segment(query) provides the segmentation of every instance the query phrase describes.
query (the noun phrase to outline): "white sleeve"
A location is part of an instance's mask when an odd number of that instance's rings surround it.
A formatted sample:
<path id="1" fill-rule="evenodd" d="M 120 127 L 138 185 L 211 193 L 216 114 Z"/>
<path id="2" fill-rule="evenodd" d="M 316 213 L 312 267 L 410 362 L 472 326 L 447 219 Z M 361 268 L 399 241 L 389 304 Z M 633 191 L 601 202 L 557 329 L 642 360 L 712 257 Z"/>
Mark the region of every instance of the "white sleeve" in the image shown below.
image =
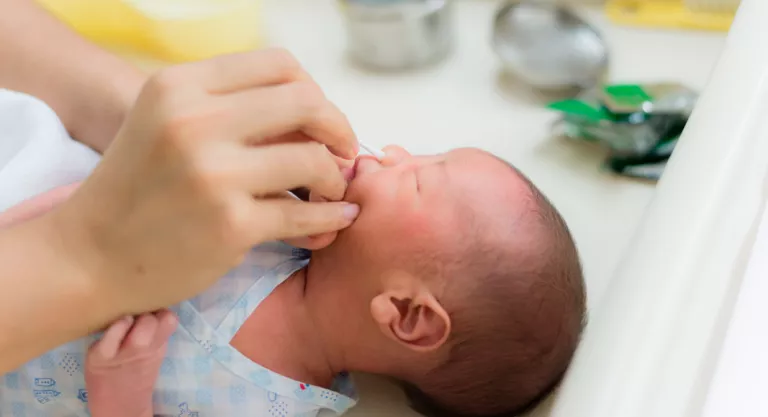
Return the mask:
<path id="1" fill-rule="evenodd" d="M 65 185 L 84 179 L 98 163 L 100 156 L 88 147 L 71 139 L 62 123 L 53 110 L 42 101 L 24 94 L 0 89 L 0 212 L 26 199 L 59 186 Z"/>

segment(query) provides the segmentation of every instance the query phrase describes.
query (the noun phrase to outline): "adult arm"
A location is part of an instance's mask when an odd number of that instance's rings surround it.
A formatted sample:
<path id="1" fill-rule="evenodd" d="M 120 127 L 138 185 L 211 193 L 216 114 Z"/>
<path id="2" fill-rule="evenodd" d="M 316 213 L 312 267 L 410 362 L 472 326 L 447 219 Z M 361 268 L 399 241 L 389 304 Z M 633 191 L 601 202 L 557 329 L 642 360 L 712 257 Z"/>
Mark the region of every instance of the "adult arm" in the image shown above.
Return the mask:
<path id="1" fill-rule="evenodd" d="M 226 56 L 167 69 L 156 74 L 145 85 L 99 167 L 67 201 L 42 216 L 0 231 L 0 374 L 49 349 L 103 327 L 119 317 L 154 311 L 191 297 L 204 290 L 243 258 L 252 246 L 266 241 L 322 234 L 349 227 L 360 208 L 340 201 L 347 185 L 333 154 L 351 160 L 357 153 L 356 138 L 345 116 L 330 102 L 293 57 L 283 51 L 271 50 Z M 305 187 L 324 199 L 323 203 L 273 198 L 289 189 Z M 293 132 L 302 132 L 308 140 L 297 142 L 285 138 Z"/>
<path id="2" fill-rule="evenodd" d="M 49 349 L 67 342 L 98 328 L 112 318 L 114 313 L 99 294 L 83 268 L 77 264 L 77 259 L 69 256 L 71 243 L 52 223 L 50 217 L 41 217 L 0 231 L 0 321 L 0 374 Z"/>
<path id="3" fill-rule="evenodd" d="M 26 93 L 45 101 L 57 113 L 72 137 L 100 152 L 104 151 L 115 135 L 144 83 L 146 76 L 126 62 L 82 38 L 31 0 L 0 0 L 0 83 L 0 87 Z"/>

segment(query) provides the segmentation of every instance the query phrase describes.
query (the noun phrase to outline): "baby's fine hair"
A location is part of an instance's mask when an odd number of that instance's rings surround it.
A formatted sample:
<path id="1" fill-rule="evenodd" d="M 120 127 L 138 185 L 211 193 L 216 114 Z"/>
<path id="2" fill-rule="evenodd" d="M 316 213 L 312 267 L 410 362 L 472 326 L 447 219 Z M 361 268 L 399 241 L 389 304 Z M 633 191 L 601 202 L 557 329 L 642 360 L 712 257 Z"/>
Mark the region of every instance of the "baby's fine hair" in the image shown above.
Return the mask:
<path id="1" fill-rule="evenodd" d="M 509 166 L 528 185 L 532 210 L 527 215 L 535 237 L 534 242 L 524 248 L 484 244 L 476 235 L 463 257 L 442 270 L 455 276 L 462 295 L 461 300 L 441 299 L 452 320 L 452 334 L 448 341 L 449 359 L 422 377 L 402 383 L 413 408 L 426 416 L 443 417 L 517 416 L 535 407 L 552 392 L 562 378 L 574 354 L 586 321 L 586 298 L 581 265 L 575 244 L 565 221 L 545 196 L 522 173 Z"/>

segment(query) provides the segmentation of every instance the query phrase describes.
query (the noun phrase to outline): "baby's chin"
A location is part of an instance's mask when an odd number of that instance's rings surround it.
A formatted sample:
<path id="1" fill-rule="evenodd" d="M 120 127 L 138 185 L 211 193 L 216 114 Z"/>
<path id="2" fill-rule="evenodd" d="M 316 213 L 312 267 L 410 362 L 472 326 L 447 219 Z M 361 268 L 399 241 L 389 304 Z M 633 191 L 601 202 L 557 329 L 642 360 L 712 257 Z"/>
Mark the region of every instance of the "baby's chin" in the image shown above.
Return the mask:
<path id="1" fill-rule="evenodd" d="M 374 191 L 369 187 L 363 186 L 363 184 L 356 184 L 354 180 L 349 183 L 346 192 L 342 200 L 345 202 L 359 205 L 363 211 L 370 203 L 371 197 L 369 194 Z"/>

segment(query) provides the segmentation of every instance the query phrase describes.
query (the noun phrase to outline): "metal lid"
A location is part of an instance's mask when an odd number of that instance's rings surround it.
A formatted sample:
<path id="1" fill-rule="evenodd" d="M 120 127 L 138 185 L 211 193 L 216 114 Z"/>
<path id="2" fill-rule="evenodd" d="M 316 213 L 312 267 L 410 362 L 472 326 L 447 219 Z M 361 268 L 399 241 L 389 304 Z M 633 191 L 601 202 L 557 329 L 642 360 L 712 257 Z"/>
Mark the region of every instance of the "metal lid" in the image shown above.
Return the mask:
<path id="1" fill-rule="evenodd" d="M 590 87 L 599 83 L 607 72 L 609 54 L 607 46 L 596 29 L 583 20 L 568 8 L 554 4 L 526 1 L 512 1 L 505 4 L 499 9 L 495 17 L 493 33 L 493 45 L 495 51 L 507 67 L 524 81 L 536 87 L 548 89 L 576 87 Z"/>

